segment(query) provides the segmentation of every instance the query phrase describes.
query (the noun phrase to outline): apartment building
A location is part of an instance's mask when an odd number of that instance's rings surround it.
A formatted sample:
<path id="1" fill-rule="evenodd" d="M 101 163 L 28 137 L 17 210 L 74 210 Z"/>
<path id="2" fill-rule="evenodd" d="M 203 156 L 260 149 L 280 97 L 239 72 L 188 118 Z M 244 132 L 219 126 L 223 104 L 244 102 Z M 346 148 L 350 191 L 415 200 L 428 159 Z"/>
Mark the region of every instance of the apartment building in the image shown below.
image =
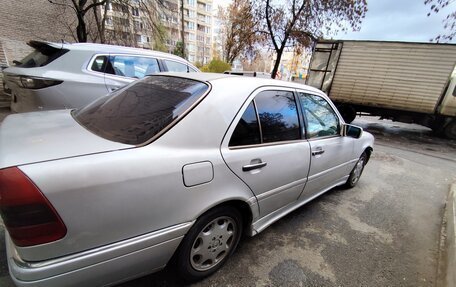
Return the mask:
<path id="1" fill-rule="evenodd" d="M 184 0 L 184 31 L 186 54 L 187 59 L 191 62 L 205 64 L 211 60 L 213 55 L 213 19 L 214 15 L 213 10 L 213 0 Z M 176 45 L 180 40 L 182 27 L 180 10 L 181 0 L 170 0 L 166 3 L 168 10 L 160 15 L 163 23 L 169 32 L 169 38 L 167 42 L 167 46 L 170 52 L 173 51 Z"/>
<path id="2" fill-rule="evenodd" d="M 158 18 L 158 14 L 153 16 L 153 13 L 157 13 L 156 1 L 142 1 L 142 5 L 139 0 L 130 0 L 128 5 L 112 2 L 108 3 L 106 7 L 106 14 L 105 23 L 106 27 L 105 34 L 106 43 L 150 49 L 153 49 L 153 32 L 150 24 L 155 16 Z M 102 17 L 105 12 L 103 8 L 100 11 Z"/>

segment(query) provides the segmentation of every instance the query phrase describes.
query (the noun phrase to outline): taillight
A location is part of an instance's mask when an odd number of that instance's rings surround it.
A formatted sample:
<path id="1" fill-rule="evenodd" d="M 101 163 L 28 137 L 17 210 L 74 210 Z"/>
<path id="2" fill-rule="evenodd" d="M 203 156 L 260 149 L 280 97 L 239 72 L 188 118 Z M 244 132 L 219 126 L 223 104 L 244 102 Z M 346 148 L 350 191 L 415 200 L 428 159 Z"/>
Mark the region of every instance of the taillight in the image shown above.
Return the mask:
<path id="1" fill-rule="evenodd" d="M 57 85 L 63 82 L 64 81 L 52 79 L 36 77 L 24 76 L 19 76 L 19 83 L 23 88 L 32 89 L 40 89 L 52 86 Z"/>
<path id="2" fill-rule="evenodd" d="M 63 238 L 66 233 L 66 227 L 51 204 L 36 186 L 25 174 L 16 167 L 12 167 L 0 170 L 0 213 L 3 219 L 5 225 L 15 245 L 23 247 L 41 244 L 51 242 Z"/>

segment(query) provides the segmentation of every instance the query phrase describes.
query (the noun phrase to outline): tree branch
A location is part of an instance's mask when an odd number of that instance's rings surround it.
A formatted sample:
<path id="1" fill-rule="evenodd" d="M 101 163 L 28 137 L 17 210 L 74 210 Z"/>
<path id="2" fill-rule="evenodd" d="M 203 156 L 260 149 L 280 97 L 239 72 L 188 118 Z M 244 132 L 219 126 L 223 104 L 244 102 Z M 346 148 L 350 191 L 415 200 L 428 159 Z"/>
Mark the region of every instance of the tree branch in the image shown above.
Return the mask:
<path id="1" fill-rule="evenodd" d="M 271 23 L 271 18 L 270 20 L 269 16 L 270 0 L 266 0 L 266 17 L 267 25 L 272 42 L 274 47 L 276 51 L 279 51 L 279 48 L 276 42 L 275 43 L 275 38 Z"/>
<path id="2" fill-rule="evenodd" d="M 100 2 L 97 2 L 90 4 L 84 9 L 83 8 L 84 13 L 85 13 L 94 7 L 104 5 L 107 1 L 108 0 L 104 0 Z"/>
<path id="3" fill-rule="evenodd" d="M 72 9 L 76 12 L 76 11 L 75 7 L 72 6 L 65 3 L 59 3 L 55 1 L 51 0 L 48 0 L 48 2 L 52 4 L 61 6 L 68 7 Z"/>

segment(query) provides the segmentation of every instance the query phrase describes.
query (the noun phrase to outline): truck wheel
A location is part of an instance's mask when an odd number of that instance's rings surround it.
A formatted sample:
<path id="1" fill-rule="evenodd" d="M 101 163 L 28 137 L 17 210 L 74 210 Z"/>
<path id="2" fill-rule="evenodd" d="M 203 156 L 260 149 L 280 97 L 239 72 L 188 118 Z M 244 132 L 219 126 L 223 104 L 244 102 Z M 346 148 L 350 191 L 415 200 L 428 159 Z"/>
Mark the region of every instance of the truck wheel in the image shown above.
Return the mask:
<path id="1" fill-rule="evenodd" d="M 456 139 L 456 120 L 454 119 L 449 123 L 447 124 L 444 130 L 444 135 L 448 138 L 452 139 Z"/>
<path id="2" fill-rule="evenodd" d="M 356 117 L 356 111 L 354 107 L 350 105 L 346 105 L 344 104 L 336 107 L 338 108 L 338 109 L 343 118 L 346 123 L 351 123 Z"/>
<path id="3" fill-rule="evenodd" d="M 211 210 L 200 217 L 184 238 L 177 254 L 177 271 L 181 278 L 189 282 L 195 281 L 211 275 L 221 267 L 235 250 L 239 242 L 242 231 L 242 217 L 237 209 L 227 206 L 222 206 Z"/>

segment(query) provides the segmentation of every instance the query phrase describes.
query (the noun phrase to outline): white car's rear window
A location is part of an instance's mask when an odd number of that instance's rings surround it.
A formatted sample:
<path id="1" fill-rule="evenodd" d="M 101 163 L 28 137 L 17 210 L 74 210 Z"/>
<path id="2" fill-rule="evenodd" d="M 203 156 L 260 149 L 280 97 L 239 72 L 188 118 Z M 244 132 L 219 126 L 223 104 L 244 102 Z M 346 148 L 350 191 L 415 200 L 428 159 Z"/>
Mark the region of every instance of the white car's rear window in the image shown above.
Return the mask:
<path id="1" fill-rule="evenodd" d="M 189 108 L 201 98 L 209 88 L 207 84 L 190 79 L 166 76 L 150 76 L 136 82 L 122 89 L 100 99 L 73 113 L 74 118 L 82 125 L 95 134 L 110 140 L 127 144 L 137 145 L 145 143 L 185 114 Z"/>

